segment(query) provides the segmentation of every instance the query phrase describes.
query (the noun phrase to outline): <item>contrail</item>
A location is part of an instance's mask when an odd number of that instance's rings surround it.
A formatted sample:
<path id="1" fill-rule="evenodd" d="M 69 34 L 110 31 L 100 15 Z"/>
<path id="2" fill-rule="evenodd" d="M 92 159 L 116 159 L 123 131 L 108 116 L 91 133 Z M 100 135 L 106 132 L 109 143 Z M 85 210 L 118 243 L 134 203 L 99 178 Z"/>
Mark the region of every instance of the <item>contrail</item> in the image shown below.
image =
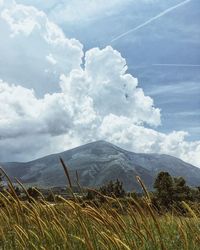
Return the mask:
<path id="1" fill-rule="evenodd" d="M 147 21 L 141 24 L 134 28 L 127 31 L 116 37 L 111 40 L 111 43 L 118 40 L 123 37 L 147 25 L 161 17 L 174 10 L 175 9 L 180 7 L 192 1 L 193 0 L 186 0 L 178 4 L 167 9 L 154 17 L 153 17 Z"/>
<path id="2" fill-rule="evenodd" d="M 152 64 L 152 66 L 161 66 L 176 67 L 200 67 L 200 65 L 196 64 Z"/>

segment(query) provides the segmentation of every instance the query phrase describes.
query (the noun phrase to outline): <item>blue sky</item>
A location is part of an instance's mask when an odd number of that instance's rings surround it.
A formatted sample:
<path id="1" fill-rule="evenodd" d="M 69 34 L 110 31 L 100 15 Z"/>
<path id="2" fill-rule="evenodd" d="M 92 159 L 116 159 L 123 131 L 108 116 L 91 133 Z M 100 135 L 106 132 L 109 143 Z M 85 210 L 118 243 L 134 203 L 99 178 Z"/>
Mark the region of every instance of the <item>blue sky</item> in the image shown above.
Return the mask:
<path id="1" fill-rule="evenodd" d="M 132 151 L 154 153 L 154 152 L 171 154 L 196 165 L 200 165 L 200 34 L 199 26 L 200 22 L 200 2 L 196 0 L 188 0 L 184 1 L 176 0 L 128 0 L 124 1 L 114 0 L 110 2 L 103 0 L 40 1 L 36 0 L 0 0 L 0 28 L 2 35 L 0 43 L 0 100 L 2 104 L 0 108 L 0 161 L 17 160 L 30 160 L 43 155 L 60 151 L 95 140 L 104 139 Z M 119 36 L 136 27 L 141 27 L 121 37 Z M 156 18 L 141 28 L 142 24 L 155 17 Z M 38 143 L 32 143 L 36 139 Z"/>
<path id="2" fill-rule="evenodd" d="M 95 7 L 87 10 L 85 14 L 79 15 L 75 15 L 81 11 L 82 6 L 78 6 L 81 1 L 74 1 L 73 7 L 75 6 L 74 11 L 69 17 L 66 17 L 71 9 L 63 10 L 63 6 L 68 6 L 66 1 L 50 1 L 49 5 L 36 1 L 18 1 L 28 4 L 33 4 L 47 13 L 50 19 L 60 25 L 68 37 L 74 37 L 80 41 L 84 46 L 85 51 L 96 46 L 102 48 L 109 45 L 118 50 L 127 61 L 129 72 L 139 79 L 140 86 L 144 89 L 145 93 L 153 97 L 156 106 L 162 110 L 162 125 L 158 129 L 159 131 L 166 132 L 173 130 L 184 130 L 189 132 L 188 140 L 200 140 L 200 31 L 199 27 L 200 23 L 200 2 L 197 0 L 193 0 L 184 5 L 177 8 L 142 28 L 123 37 L 117 41 L 111 42 L 113 38 L 143 23 L 169 8 L 184 1 L 171 0 L 161 1 L 156 0 L 136 1 L 132 0 L 124 1 L 122 5 L 119 0 L 106 9 L 102 8 L 97 12 Z M 179 66 L 167 65 L 155 65 L 158 64 L 180 64 Z M 73 1 L 69 1 L 70 5 Z"/>
<path id="3" fill-rule="evenodd" d="M 162 111 L 162 125 L 158 130 L 168 132 L 172 130 L 184 130 L 189 131 L 189 140 L 200 139 L 200 33 L 199 27 L 200 23 L 200 1 L 194 0 L 185 5 L 178 8 L 137 31 L 129 34 L 115 42 L 111 43 L 112 38 L 135 27 L 151 18 L 164 10 L 181 2 L 182 1 L 172 1 L 149 1 L 138 3 L 138 1 L 130 1 L 130 3 L 124 6 L 120 6 L 118 10 L 112 12 L 93 19 L 89 21 L 82 21 L 68 25 L 67 23 L 60 21 L 64 31 L 69 36 L 78 38 L 83 43 L 86 50 L 95 46 L 103 47 L 110 43 L 115 49 L 119 50 L 126 59 L 130 72 L 139 79 L 140 86 L 144 89 L 145 93 L 153 97 L 155 103 Z M 195 67 L 189 66 L 157 66 L 153 64 L 184 64 L 199 65 Z"/>

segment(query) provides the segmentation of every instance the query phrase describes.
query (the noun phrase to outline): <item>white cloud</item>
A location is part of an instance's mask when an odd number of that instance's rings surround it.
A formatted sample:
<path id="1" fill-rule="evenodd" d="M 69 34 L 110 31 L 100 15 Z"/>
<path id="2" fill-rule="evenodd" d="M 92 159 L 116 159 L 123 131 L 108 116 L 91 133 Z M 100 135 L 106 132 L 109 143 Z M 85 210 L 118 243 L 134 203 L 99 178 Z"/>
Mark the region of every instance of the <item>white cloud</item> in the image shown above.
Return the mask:
<path id="1" fill-rule="evenodd" d="M 79 68 L 81 63 L 81 58 L 83 54 L 82 46 L 78 40 L 66 38 L 61 29 L 53 23 L 49 21 L 46 15 L 42 12 L 31 6 L 18 5 L 14 3 L 10 3 L 6 1 L 0 8 L 0 24 L 1 36 L 0 49 L 1 53 L 0 64 L 0 75 L 5 81 L 9 81 L 21 84 L 26 87 L 34 87 L 37 94 L 41 95 L 48 91 L 58 89 L 57 83 L 61 73 L 68 73 L 73 69 Z"/>
<path id="2" fill-rule="evenodd" d="M 125 8 L 130 6 L 134 10 L 138 11 L 137 7 L 140 5 L 146 6 L 151 5 L 159 6 L 170 7 L 173 1 L 171 0 L 167 0 L 163 2 L 159 0 L 127 0 L 123 1 L 119 0 L 114 0 L 110 1 L 104 0 L 66 0 L 68 1 L 46 0 L 16 0 L 17 3 L 22 4 L 33 6 L 47 13 L 51 20 L 52 20 L 60 25 L 62 24 L 71 25 L 71 24 L 75 25 L 79 25 L 83 23 L 89 23 L 102 18 L 110 16 L 114 14 L 119 14 Z M 136 13 L 140 15 L 142 13 Z"/>
<path id="3" fill-rule="evenodd" d="M 138 80 L 131 75 L 126 73 L 127 68 L 126 61 L 121 54 L 109 46 L 103 49 L 94 48 L 86 52 L 82 68 L 82 45 L 75 39 L 67 39 L 59 28 L 48 20 L 44 13 L 38 11 L 34 8 L 10 3 L 10 6 L 3 7 L 0 11 L 0 25 L 4 35 L 0 43 L 0 49 L 3 55 L 1 63 L 7 71 L 0 71 L 0 78 L 7 79 L 0 82 L 0 160 L 28 160 L 46 154 L 58 152 L 93 140 L 104 139 L 130 150 L 141 152 L 151 152 L 172 154 L 196 165 L 200 166 L 200 142 L 189 142 L 185 140 L 186 133 L 182 131 L 173 132 L 169 134 L 160 133 L 153 129 L 148 128 L 144 126 L 160 126 L 160 110 L 154 107 L 153 99 L 145 95 L 142 89 L 138 87 Z M 47 84 L 46 89 L 51 88 L 47 85 L 54 80 L 58 87 L 58 91 L 51 94 L 46 94 L 42 97 L 37 97 L 37 86 L 35 82 L 41 85 Z M 49 79 L 45 78 L 44 74 L 50 72 Z M 56 80 L 60 75 L 60 83 Z M 31 82 L 26 86 L 27 80 Z M 54 77 L 56 71 L 57 77 Z M 33 89 L 28 88 L 31 85 Z M 21 81 L 24 86 L 20 85 Z"/>
<path id="4" fill-rule="evenodd" d="M 16 138 L 35 134 L 37 138 L 46 134 L 50 137 L 55 137 L 61 135 L 70 135 L 75 138 L 79 138 L 82 143 L 92 140 L 98 139 L 96 135 L 99 128 L 105 116 L 112 113 L 118 116 L 123 115 L 129 117 L 134 124 L 140 124 L 145 123 L 155 125 L 160 124 L 160 116 L 159 109 L 154 108 L 152 99 L 144 95 L 142 90 L 137 87 L 137 79 L 126 73 L 126 63 L 119 53 L 110 47 L 101 50 L 96 48 L 87 52 L 85 56 L 85 69 L 74 69 L 68 76 L 62 75 L 60 84 L 61 86 L 61 92 L 52 94 L 46 94 L 43 98 L 39 99 L 36 97 L 34 91 L 20 86 L 11 85 L 1 81 L 0 84 L 0 103 L 2 103 L 0 110 L 0 133 L 2 141 L 11 138 L 18 140 Z M 27 143 L 32 143 L 32 141 L 27 141 Z"/>
<path id="5" fill-rule="evenodd" d="M 50 63 L 54 65 L 58 63 L 57 62 L 55 58 L 54 58 L 52 54 L 50 54 L 46 56 L 46 58 L 49 62 Z"/>
<path id="6" fill-rule="evenodd" d="M 94 108 L 96 112 L 99 116 L 103 117 L 109 113 L 127 116 L 131 118 L 133 122 L 138 124 L 147 123 L 155 126 L 160 124 L 160 110 L 153 107 L 153 100 L 149 97 L 144 95 L 143 90 L 137 87 L 137 79 L 131 75 L 125 73 L 127 68 L 125 59 L 121 57 L 120 53 L 109 46 L 102 50 L 97 47 L 86 52 L 85 59 L 85 70 L 82 69 L 73 71 L 70 73 L 69 77 L 62 77 L 62 81 L 61 85 L 64 92 L 65 91 L 76 100 L 79 100 L 78 106 L 80 105 L 80 101 L 84 97 L 88 97 L 92 99 Z"/>
<path id="7" fill-rule="evenodd" d="M 123 6 L 134 0 L 129 0 L 125 2 L 118 0 L 107 1 L 105 0 L 77 0 L 59 1 L 53 0 L 46 2 L 48 1 L 19 0 L 16 2 L 20 3 L 32 5 L 47 12 L 50 17 L 57 23 L 61 23 L 65 22 L 70 23 L 75 23 L 89 21 L 96 19 L 101 16 L 103 15 L 107 15 L 114 10 L 118 9 L 121 6 Z"/>
<path id="8" fill-rule="evenodd" d="M 156 153 L 169 154 L 180 158 L 197 166 L 200 166 L 200 141 L 192 142 L 187 142 L 185 139 L 187 133 L 183 131 L 174 131 L 168 134 L 161 133 L 154 130 L 133 124 L 129 118 L 125 117 L 121 117 L 113 115 L 109 115 L 104 117 L 103 121 L 100 127 L 100 136 L 127 149 L 128 150 L 132 150 L 136 152 Z"/>

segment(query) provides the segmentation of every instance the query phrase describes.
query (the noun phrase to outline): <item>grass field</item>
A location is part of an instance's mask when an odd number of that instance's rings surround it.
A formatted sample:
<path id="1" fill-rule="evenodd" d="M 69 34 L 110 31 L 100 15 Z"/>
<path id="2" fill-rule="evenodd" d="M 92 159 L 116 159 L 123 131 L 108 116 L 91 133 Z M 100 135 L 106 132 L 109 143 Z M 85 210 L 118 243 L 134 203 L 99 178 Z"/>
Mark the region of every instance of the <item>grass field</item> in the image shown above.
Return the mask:
<path id="1" fill-rule="evenodd" d="M 73 200 L 66 200 L 60 197 L 59 203 L 49 203 L 44 200 L 40 201 L 34 201 L 31 197 L 27 197 L 33 202 L 24 201 L 20 201 L 13 191 L 11 182 L 10 184 L 11 194 L 6 194 L 0 193 L 0 249 L 12 250 L 27 249 L 44 249 L 48 250 L 55 249 L 70 249 L 74 250 L 83 249 L 119 249 L 154 250 L 159 249 L 174 250 L 183 249 L 200 250 L 200 220 L 197 213 L 194 213 L 186 203 L 185 205 L 189 216 L 186 217 L 178 216 L 169 213 L 162 215 L 158 215 L 156 211 L 152 208 L 148 195 L 143 200 L 143 205 L 139 205 L 134 199 L 130 198 L 122 201 L 116 198 L 104 197 L 106 201 L 101 205 L 91 202 L 78 201 L 75 196 Z"/>

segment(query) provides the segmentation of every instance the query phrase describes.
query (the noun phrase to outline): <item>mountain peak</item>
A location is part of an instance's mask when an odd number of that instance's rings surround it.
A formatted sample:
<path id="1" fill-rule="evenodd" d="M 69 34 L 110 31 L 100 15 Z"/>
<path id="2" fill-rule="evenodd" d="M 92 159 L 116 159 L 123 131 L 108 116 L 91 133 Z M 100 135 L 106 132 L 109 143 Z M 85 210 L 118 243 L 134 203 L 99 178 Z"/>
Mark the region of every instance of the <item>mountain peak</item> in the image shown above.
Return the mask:
<path id="1" fill-rule="evenodd" d="M 36 185 L 44 187 L 55 186 L 61 186 L 66 184 L 66 179 L 59 161 L 59 157 L 63 157 L 62 158 L 68 167 L 72 179 L 75 183 L 76 175 L 76 171 L 78 172 L 81 186 L 98 187 L 108 182 L 109 181 L 118 179 L 122 181 L 126 190 L 139 189 L 139 187 L 135 178 L 138 174 L 150 190 L 152 187 L 155 176 L 161 171 L 166 171 L 175 176 L 183 176 L 189 184 L 195 186 L 199 185 L 200 173 L 200 169 L 193 166 L 174 157 L 166 155 L 135 153 L 124 150 L 104 140 L 100 140 L 98 141 L 89 143 L 61 153 L 51 155 L 26 163 L 3 163 L 2 165 L 11 178 L 17 177 L 19 179 L 24 183 L 28 183 L 30 185 Z"/>

